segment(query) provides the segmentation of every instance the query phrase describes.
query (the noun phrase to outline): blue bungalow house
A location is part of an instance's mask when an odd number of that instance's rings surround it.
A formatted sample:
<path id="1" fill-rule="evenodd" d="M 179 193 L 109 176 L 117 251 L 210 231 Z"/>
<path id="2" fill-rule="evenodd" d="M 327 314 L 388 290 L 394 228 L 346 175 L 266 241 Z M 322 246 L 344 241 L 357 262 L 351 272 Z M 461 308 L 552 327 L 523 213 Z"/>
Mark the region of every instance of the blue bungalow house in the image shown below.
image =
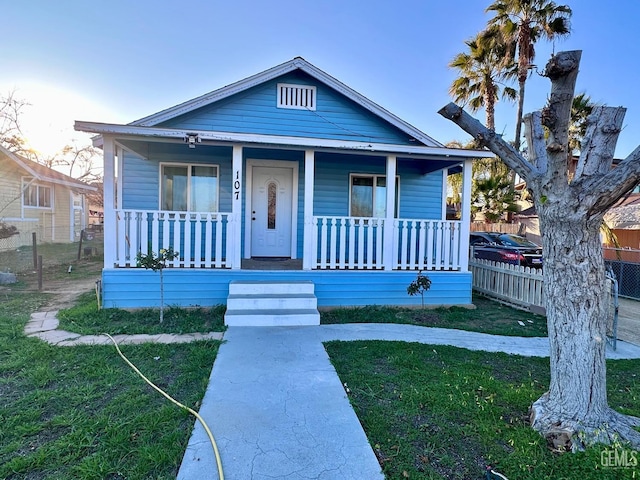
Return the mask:
<path id="1" fill-rule="evenodd" d="M 261 73 L 125 125 L 77 121 L 75 129 L 99 134 L 93 142 L 104 151 L 104 215 L 105 249 L 102 282 L 104 307 L 134 308 L 159 305 L 159 274 L 136 266 L 136 255 L 171 247 L 180 254 L 163 272 L 165 304 L 188 306 L 238 303 L 265 284 L 281 283 L 290 294 L 297 283 L 315 294 L 319 306 L 350 306 L 372 304 L 404 305 L 420 303 L 407 295 L 407 287 L 421 270 L 434 282 L 424 300 L 433 305 L 465 305 L 471 303 L 471 274 L 468 268 L 471 158 L 492 156 L 487 152 L 448 148 L 299 57 Z M 446 219 L 446 177 L 449 169 L 462 167 L 464 174 L 462 220 Z"/>

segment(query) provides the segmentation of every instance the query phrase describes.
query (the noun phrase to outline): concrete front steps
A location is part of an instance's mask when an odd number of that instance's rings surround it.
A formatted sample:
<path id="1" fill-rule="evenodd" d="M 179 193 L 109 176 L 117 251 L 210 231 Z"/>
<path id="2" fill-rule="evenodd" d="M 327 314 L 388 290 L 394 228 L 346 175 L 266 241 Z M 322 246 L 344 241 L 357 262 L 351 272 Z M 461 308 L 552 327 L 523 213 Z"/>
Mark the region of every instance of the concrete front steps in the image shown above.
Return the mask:
<path id="1" fill-rule="evenodd" d="M 225 315 L 225 325 L 230 326 L 283 326 L 320 325 L 320 317 L 317 307 L 317 299 L 314 293 L 314 284 L 310 281 L 285 282 L 281 281 L 231 281 L 229 287 L 229 295 L 227 301 L 227 309 Z"/>

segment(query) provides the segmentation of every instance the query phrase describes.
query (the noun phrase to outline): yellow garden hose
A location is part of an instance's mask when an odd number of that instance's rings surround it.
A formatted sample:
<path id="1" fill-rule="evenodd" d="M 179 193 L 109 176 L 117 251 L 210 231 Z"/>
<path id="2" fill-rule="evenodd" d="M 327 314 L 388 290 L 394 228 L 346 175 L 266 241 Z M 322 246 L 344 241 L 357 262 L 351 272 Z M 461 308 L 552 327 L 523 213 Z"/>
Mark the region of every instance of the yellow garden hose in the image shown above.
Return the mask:
<path id="1" fill-rule="evenodd" d="M 115 341 L 111 335 L 104 333 L 114 344 L 119 355 L 145 382 L 162 395 L 177 406 L 186 410 L 198 419 L 204 428 L 207 434 L 215 454 L 219 478 L 219 480 L 224 480 L 224 475 L 220 456 L 216 442 L 208 426 L 202 417 L 197 412 L 174 399 L 154 384 L 143 374 L 140 371 L 133 363 L 129 361 L 121 351 L 116 341 Z"/>

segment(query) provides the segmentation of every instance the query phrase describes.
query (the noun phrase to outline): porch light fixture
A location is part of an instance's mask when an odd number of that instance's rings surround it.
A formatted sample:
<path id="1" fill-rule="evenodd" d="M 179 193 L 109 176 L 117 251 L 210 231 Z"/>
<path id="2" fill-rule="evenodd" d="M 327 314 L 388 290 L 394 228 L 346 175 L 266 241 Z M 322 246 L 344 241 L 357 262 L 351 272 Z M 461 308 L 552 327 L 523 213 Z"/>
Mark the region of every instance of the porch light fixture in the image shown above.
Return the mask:
<path id="1" fill-rule="evenodd" d="M 186 134 L 184 139 L 185 141 L 191 149 L 195 148 L 196 144 L 197 143 L 201 143 L 201 139 L 200 139 L 198 134 L 194 133 L 188 133 L 190 134 Z"/>

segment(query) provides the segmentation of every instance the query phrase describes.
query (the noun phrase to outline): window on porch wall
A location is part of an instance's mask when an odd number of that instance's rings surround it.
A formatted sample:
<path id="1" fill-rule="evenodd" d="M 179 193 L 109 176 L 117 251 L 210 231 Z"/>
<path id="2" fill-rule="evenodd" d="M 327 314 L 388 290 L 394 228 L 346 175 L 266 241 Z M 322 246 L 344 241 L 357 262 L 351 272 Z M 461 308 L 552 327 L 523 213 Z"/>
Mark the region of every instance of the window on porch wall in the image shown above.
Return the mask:
<path id="1" fill-rule="evenodd" d="M 218 166 L 190 165 L 162 165 L 161 182 L 161 209 L 171 211 L 218 212 Z"/>
<path id="2" fill-rule="evenodd" d="M 386 176 L 380 175 L 372 175 L 352 174 L 350 182 L 350 216 L 357 217 L 367 217 L 382 218 L 386 217 Z M 395 209 L 394 216 L 398 218 L 399 190 L 399 178 L 396 176 L 396 188 Z"/>

